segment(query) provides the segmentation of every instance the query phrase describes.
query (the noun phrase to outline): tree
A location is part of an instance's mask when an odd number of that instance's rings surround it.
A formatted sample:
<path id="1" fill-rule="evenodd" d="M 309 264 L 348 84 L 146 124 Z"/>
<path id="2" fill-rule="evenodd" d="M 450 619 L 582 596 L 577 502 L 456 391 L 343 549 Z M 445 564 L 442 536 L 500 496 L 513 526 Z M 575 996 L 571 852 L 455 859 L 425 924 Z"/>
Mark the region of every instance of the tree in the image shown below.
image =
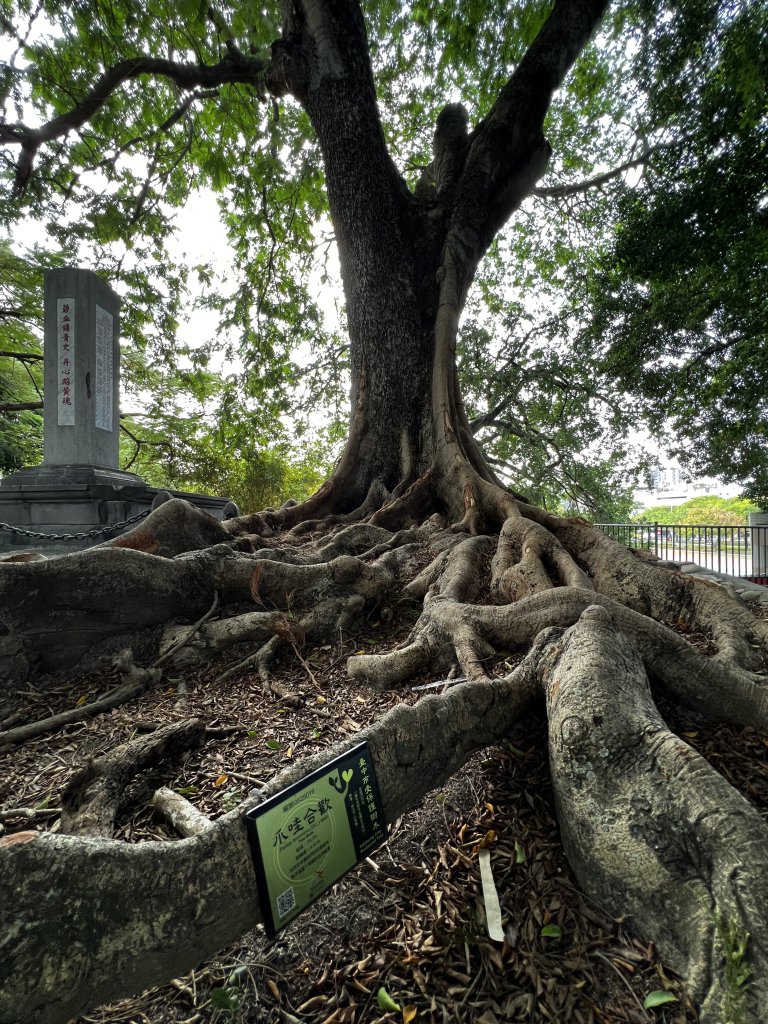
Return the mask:
<path id="1" fill-rule="evenodd" d="M 389 821 L 545 698 L 551 762 L 564 846 L 582 886 L 615 914 L 626 914 L 687 980 L 705 1022 L 760 1019 L 767 986 L 768 845 L 761 815 L 665 725 L 653 701 L 648 680 L 670 699 L 724 721 L 768 727 L 762 656 L 768 627 L 730 594 L 637 558 L 580 519 L 554 516 L 501 483 L 476 443 L 458 385 L 456 363 L 458 323 L 479 263 L 502 227 L 537 186 L 552 155 L 544 125 L 554 96 L 602 21 L 605 0 L 557 0 L 551 8 L 472 5 L 465 11 L 419 3 L 407 14 L 391 4 L 371 5 L 371 46 L 357 0 L 301 0 L 285 7 L 280 31 L 248 4 L 204 13 L 195 3 L 170 8 L 151 55 L 138 48 L 154 15 L 134 5 L 106 8 L 94 33 L 91 7 L 70 6 L 62 16 L 68 33 L 35 55 L 34 82 L 54 108 L 43 124 L 5 123 L 0 139 L 16 151 L 15 193 L 38 211 L 49 201 L 42 182 L 71 189 L 62 146 L 75 162 L 108 152 L 111 131 L 125 147 L 139 130 L 125 123 L 134 111 L 149 149 L 149 172 L 180 194 L 176 127 L 184 122 L 183 145 L 201 145 L 199 165 L 224 176 L 236 154 L 233 195 L 255 198 L 248 227 L 283 241 L 290 203 L 272 220 L 253 189 L 255 173 L 281 189 L 270 148 L 279 128 L 256 113 L 259 99 L 285 99 L 286 142 L 310 165 L 314 197 L 319 152 L 344 285 L 351 377 L 349 437 L 331 476 L 309 500 L 219 524 L 182 502 L 169 500 L 128 536 L 66 559 L 2 567 L 0 661 L 8 692 L 24 679 L 71 665 L 98 638 L 167 621 L 170 613 L 197 621 L 204 644 L 225 634 L 264 640 L 250 665 L 266 684 L 279 649 L 322 640 L 381 603 L 406 595 L 422 609 L 406 645 L 387 654 L 351 657 L 347 674 L 356 683 L 390 688 L 421 672 L 459 671 L 468 681 L 450 692 L 392 712 L 367 732 Z M 259 919 L 240 808 L 184 844 L 126 847 L 108 840 L 21 832 L 1 847 L 0 902 L 9 918 L 0 941 L 1 1019 L 61 1021 L 85 1006 L 177 973 Z M 435 121 L 431 160 L 410 188 L 392 156 L 380 115 L 371 61 L 380 61 L 379 98 L 410 116 L 429 89 L 413 61 L 401 90 L 387 73 L 427 41 L 448 56 L 434 64 L 437 82 L 453 60 L 457 84 L 466 82 L 466 54 L 486 53 L 480 106 L 472 121 L 456 101 L 445 104 Z M 614 45 L 621 27 L 643 33 L 668 21 L 667 9 L 642 6 L 620 12 L 605 28 Z M 98 213 L 103 225 L 121 205 L 142 213 L 151 192 L 123 177 Z M 529 646 L 523 665 L 502 679 L 488 669 L 496 650 Z M 748 946 L 750 982 L 735 984 L 725 934 Z M 155 682 L 158 672 L 125 664 L 125 695 Z M 708 656 L 664 624 L 683 621 L 690 632 L 706 634 L 716 652 Z M 224 117 L 192 123 L 184 119 L 198 103 L 211 103 Z M 281 307 L 255 304 L 262 341 Z M 313 767 L 305 762 L 275 780 L 264 796 Z M 242 617 L 225 617 L 248 598 L 262 609 Z M 592 48 L 576 79 L 603 65 Z M 567 117 L 550 133 L 561 146 L 569 139 Z M 132 892 L 131 905 L 114 901 L 115 887 Z M 53 87 L 64 66 L 71 77 L 66 89 Z M 0 744 L 18 741 L 23 729 L 0 734 Z M 269 56 L 258 55 L 269 30 L 274 34 Z M 221 605 L 224 623 L 203 622 Z"/>
<path id="2" fill-rule="evenodd" d="M 745 499 L 737 498 L 724 499 L 714 496 L 704 496 L 691 499 L 676 507 L 664 506 L 648 508 L 633 518 L 638 523 L 658 523 L 664 525 L 702 525 L 745 526 L 748 514 L 758 511 L 757 507 Z"/>
<path id="3" fill-rule="evenodd" d="M 40 327 L 34 292 L 42 285 L 42 275 L 30 275 L 24 261 L 18 259 L 6 243 L 0 243 L 0 321 L 2 342 L 0 354 L 0 473 L 14 471 L 24 465 L 37 462 L 42 451 L 42 357 L 34 326 Z"/>
<path id="4" fill-rule="evenodd" d="M 607 373 L 637 397 L 637 411 L 657 437 L 666 433 L 668 450 L 696 475 L 714 475 L 746 486 L 746 495 L 762 504 L 768 491 L 766 415 L 761 388 L 765 367 L 768 312 L 768 211 L 765 200 L 765 165 L 768 158 L 768 57 L 768 15 L 763 4 L 682 3 L 642 48 L 642 73 L 649 86 L 649 116 L 653 123 L 668 124 L 673 117 L 677 128 L 647 161 L 645 184 L 620 196 L 617 211 L 619 228 L 595 271 L 594 329 L 601 342 Z"/>

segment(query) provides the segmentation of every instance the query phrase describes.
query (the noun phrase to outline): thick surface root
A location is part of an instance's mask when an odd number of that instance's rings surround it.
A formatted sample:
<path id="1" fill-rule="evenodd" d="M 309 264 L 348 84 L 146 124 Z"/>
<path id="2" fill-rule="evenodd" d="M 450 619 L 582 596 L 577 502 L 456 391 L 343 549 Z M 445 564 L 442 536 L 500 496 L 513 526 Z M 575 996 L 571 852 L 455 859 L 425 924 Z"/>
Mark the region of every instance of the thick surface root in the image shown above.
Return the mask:
<path id="1" fill-rule="evenodd" d="M 653 703 L 642 657 L 620 633 L 605 607 L 587 607 L 576 626 L 553 639 L 544 659 L 550 738 L 550 759 L 562 838 L 568 859 L 585 891 L 614 915 L 628 914 L 639 933 L 655 942 L 666 961 L 688 981 L 690 993 L 700 1008 L 702 1024 L 759 1020 L 768 999 L 768 942 L 764 925 L 768 917 L 768 828 L 760 815 L 704 759 L 667 728 Z"/>
<path id="2" fill-rule="evenodd" d="M 5 1024 L 61 1024 L 86 1008 L 142 989 L 185 971 L 253 927 L 261 918 L 250 853 L 242 819 L 246 804 L 189 839 L 174 843 L 153 842 L 136 845 L 26 831 L 0 840 L 0 1023 Z M 368 740 L 374 759 L 387 822 L 393 822 L 451 775 L 476 750 L 501 739 L 530 708 L 537 692 L 526 666 L 508 680 L 491 685 L 463 684 L 445 697 L 427 697 L 413 707 L 397 706 L 372 728 L 290 768 L 269 783 L 260 798 L 274 794 L 364 738 Z"/>
<path id="3" fill-rule="evenodd" d="M 495 601 L 500 604 L 510 603 L 552 588 L 553 580 L 566 586 L 574 586 L 589 590 L 595 589 L 589 578 L 558 540 L 546 528 L 521 517 L 511 517 L 504 523 L 499 538 L 497 550 L 491 566 L 491 593 Z"/>
<path id="4" fill-rule="evenodd" d="M 112 836 L 114 819 L 128 783 L 141 771 L 168 758 L 175 758 L 202 744 L 205 739 L 205 728 L 202 722 L 194 719 L 162 727 L 148 736 L 138 738 L 120 746 L 101 758 L 87 763 L 70 781 L 62 795 L 61 832 L 72 835 L 86 835 L 107 838 Z"/>
<path id="5" fill-rule="evenodd" d="M 264 790 L 268 796 L 363 737 L 371 743 L 388 820 L 393 821 L 451 774 L 475 750 L 504 738 L 515 722 L 546 694 L 552 762 L 564 842 L 584 888 L 617 915 L 629 914 L 642 934 L 660 945 L 672 966 L 686 975 L 705 1021 L 759 1021 L 764 991 L 768 887 L 765 826 L 729 785 L 665 727 L 650 695 L 649 682 L 670 700 L 716 719 L 768 732 L 768 688 L 763 664 L 767 626 L 724 590 L 640 561 L 594 528 L 528 507 L 481 476 L 461 476 L 463 495 L 443 515 L 430 514 L 442 485 L 432 472 L 389 495 L 377 484 L 351 512 L 331 488 L 324 499 L 214 526 L 170 500 L 151 514 L 134 540 L 51 561 L 0 566 L 0 701 L 26 681 L 74 664 L 97 641 L 147 626 L 165 626 L 159 649 L 146 658 L 165 668 L 206 662 L 232 647 L 237 658 L 216 684 L 249 671 L 268 692 L 277 658 L 294 657 L 311 676 L 305 648 L 334 642 L 372 617 L 407 613 L 412 631 L 398 649 L 348 659 L 351 680 L 383 689 L 418 677 L 464 676 L 470 681 L 395 709 L 364 734 L 288 769 Z M 260 920 L 241 809 L 211 824 L 190 814 L 186 841 L 130 847 L 104 840 L 23 832 L 0 842 L 0 1022 L 52 1024 L 101 1001 L 156 983 L 196 963 Z M 99 797 L 107 808 L 83 811 L 103 835 L 110 833 L 110 800 Z M 733 951 L 739 949 L 755 975 L 734 984 Z M 510 677 L 499 665 L 514 650 L 530 653 Z M 74 820 L 91 798 L 84 775 L 82 800 L 66 799 Z M 322 518 L 330 494 L 334 511 Z"/>

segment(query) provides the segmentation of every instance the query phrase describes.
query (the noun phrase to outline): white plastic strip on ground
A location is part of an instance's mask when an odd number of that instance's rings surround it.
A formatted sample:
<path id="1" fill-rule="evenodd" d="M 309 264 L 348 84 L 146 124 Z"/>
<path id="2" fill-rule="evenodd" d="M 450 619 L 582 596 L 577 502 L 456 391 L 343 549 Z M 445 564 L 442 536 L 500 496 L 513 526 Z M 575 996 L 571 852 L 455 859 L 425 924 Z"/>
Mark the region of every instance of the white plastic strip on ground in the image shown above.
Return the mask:
<path id="1" fill-rule="evenodd" d="M 480 849 L 479 854 L 479 859 L 482 889 L 489 935 L 492 940 L 499 942 L 504 941 L 504 932 L 502 926 L 501 910 L 491 868 L 490 853 L 488 849 Z"/>

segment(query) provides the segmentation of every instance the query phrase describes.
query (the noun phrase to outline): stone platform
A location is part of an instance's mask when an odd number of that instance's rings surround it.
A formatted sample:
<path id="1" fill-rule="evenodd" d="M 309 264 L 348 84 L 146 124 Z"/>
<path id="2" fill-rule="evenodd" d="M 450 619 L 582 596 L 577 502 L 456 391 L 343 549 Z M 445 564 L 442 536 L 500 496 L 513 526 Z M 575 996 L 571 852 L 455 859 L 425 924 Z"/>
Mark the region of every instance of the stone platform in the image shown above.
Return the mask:
<path id="1" fill-rule="evenodd" d="M 136 474 L 84 465 L 45 466 L 21 470 L 0 480 L 0 555 L 33 549 L 47 555 L 57 555 L 83 549 L 113 538 L 133 527 L 135 523 L 115 529 L 118 524 L 124 524 L 138 516 L 142 518 L 151 510 L 154 501 L 165 489 L 150 487 Z M 185 499 L 220 520 L 238 513 L 235 505 L 226 498 L 168 490 L 171 495 Z M 64 534 L 86 536 L 61 539 Z"/>

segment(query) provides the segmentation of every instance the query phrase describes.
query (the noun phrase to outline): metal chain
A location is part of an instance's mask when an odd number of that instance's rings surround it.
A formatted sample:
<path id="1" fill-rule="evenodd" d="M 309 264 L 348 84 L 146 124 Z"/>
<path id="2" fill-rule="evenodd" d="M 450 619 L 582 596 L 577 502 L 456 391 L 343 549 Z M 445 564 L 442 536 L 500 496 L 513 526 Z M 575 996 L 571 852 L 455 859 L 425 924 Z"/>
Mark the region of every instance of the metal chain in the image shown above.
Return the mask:
<path id="1" fill-rule="evenodd" d="M 101 528 L 74 534 L 62 534 L 60 535 L 30 531 L 0 521 L 0 530 L 4 530 L 20 536 L 41 540 L 53 540 L 66 541 L 93 538 L 116 532 L 128 526 L 135 524 L 149 515 L 151 509 L 147 509 L 122 522 Z"/>

